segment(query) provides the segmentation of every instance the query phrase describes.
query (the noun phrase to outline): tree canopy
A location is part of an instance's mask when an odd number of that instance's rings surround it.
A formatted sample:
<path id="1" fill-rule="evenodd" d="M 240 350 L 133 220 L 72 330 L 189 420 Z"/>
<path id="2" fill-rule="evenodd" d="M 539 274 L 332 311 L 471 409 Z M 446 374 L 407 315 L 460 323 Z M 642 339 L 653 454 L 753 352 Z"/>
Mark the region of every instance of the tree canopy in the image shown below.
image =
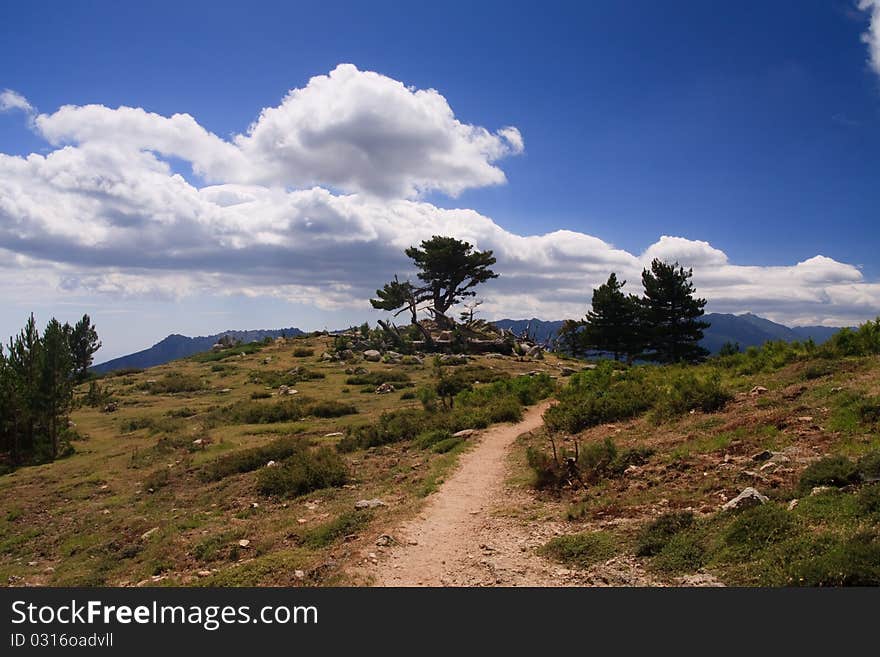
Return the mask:
<path id="1" fill-rule="evenodd" d="M 642 302 L 642 318 L 646 328 L 645 337 L 649 357 L 660 362 L 701 361 L 709 352 L 698 344 L 703 337 L 703 330 L 711 325 L 698 319 L 704 314 L 706 299 L 697 298 L 691 279 L 693 272 L 691 268 L 686 270 L 677 263 L 670 264 L 654 258 L 650 270 L 644 269 L 642 276 L 644 295 Z"/>
<path id="2" fill-rule="evenodd" d="M 420 284 L 416 285 L 408 281 L 400 282 L 397 277 L 377 292 L 377 298 L 370 301 L 374 308 L 398 312 L 410 311 L 413 323 L 417 323 L 417 313 L 422 303 L 427 303 L 426 309 L 430 311 L 437 320 L 444 320 L 449 309 L 465 298 L 475 296 L 474 287 L 498 276 L 490 267 L 497 262 L 491 250 L 481 251 L 475 250 L 472 244 L 454 238 L 434 235 L 431 239 L 422 241 L 420 245 L 408 248 L 404 251 L 417 267 Z"/>

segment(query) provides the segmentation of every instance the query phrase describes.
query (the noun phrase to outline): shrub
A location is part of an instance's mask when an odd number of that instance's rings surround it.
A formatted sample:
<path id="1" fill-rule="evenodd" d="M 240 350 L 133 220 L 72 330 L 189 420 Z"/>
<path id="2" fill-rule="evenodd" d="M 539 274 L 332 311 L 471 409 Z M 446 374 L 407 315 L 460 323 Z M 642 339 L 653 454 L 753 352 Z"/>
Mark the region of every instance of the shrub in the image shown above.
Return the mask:
<path id="1" fill-rule="evenodd" d="M 448 439 L 452 438 L 452 434 L 448 430 L 442 429 L 432 429 L 424 432 L 418 435 L 415 440 L 415 444 L 420 448 L 425 449 L 431 447 L 435 444 Z"/>
<path id="2" fill-rule="evenodd" d="M 361 385 L 378 386 L 384 383 L 391 383 L 395 384 L 406 383 L 410 381 L 409 375 L 403 372 L 389 371 L 377 371 L 364 374 L 351 376 L 346 379 L 346 385 Z"/>
<path id="3" fill-rule="evenodd" d="M 410 390 L 411 391 L 405 391 L 400 397 L 401 400 L 412 400 L 416 399 L 416 394 L 415 392 Z"/>
<path id="4" fill-rule="evenodd" d="M 579 448 L 578 466 L 584 479 L 589 482 L 595 482 L 611 472 L 611 466 L 617 456 L 617 450 L 615 444 L 609 437 L 602 442 L 588 443 Z"/>
<path id="5" fill-rule="evenodd" d="M 612 370 L 606 367 L 607 375 L 602 367 L 592 371 L 573 375 L 567 388 L 560 393 L 560 402 L 546 411 L 544 415 L 545 423 L 550 431 L 576 433 L 590 427 L 609 422 L 632 418 L 648 410 L 651 406 L 656 395 L 656 390 L 646 382 L 641 374 L 637 375 L 629 373 L 615 381 L 611 374 Z"/>
<path id="6" fill-rule="evenodd" d="M 729 393 L 722 389 L 719 376 L 715 375 L 700 379 L 690 372 L 685 372 L 670 377 L 672 381 L 660 391 L 654 406 L 654 411 L 656 419 L 669 419 L 686 413 L 692 410 L 699 410 L 709 413 L 719 411 L 732 397 Z"/>
<path id="7" fill-rule="evenodd" d="M 307 532 L 303 537 L 303 542 L 307 547 L 320 548 L 328 546 L 336 540 L 352 533 L 363 527 L 369 522 L 371 515 L 368 511 L 351 511 L 342 514 L 333 520 Z"/>
<path id="8" fill-rule="evenodd" d="M 540 449 L 530 446 L 527 450 L 527 462 L 534 474 L 534 480 L 533 484 L 535 488 L 540 489 L 557 488 L 562 486 L 565 482 L 565 471 L 548 453 Z"/>
<path id="9" fill-rule="evenodd" d="M 188 418 L 197 415 L 198 411 L 187 406 L 176 409 L 172 409 L 166 412 L 165 415 L 172 418 Z"/>
<path id="10" fill-rule="evenodd" d="M 748 508 L 739 513 L 724 533 L 724 541 L 726 546 L 735 557 L 749 557 L 773 544 L 791 537 L 797 531 L 791 514 L 775 503 L 767 503 L 762 505 Z"/>
<path id="11" fill-rule="evenodd" d="M 197 376 L 192 374 L 179 373 L 175 374 L 166 374 L 160 379 L 152 383 L 144 383 L 141 387 L 146 389 L 153 394 L 169 394 L 200 391 L 205 388 L 204 382 Z"/>
<path id="12" fill-rule="evenodd" d="M 268 391 L 262 390 L 264 391 L 256 391 L 251 394 L 250 397 L 253 400 L 264 399 L 271 398 L 272 394 Z"/>
<path id="13" fill-rule="evenodd" d="M 790 570 L 789 582 L 794 585 L 807 586 L 880 586 L 880 535 L 874 530 L 859 533 L 846 540 L 834 540 L 826 541 L 831 544 L 821 550 L 814 557 L 796 562 Z"/>
<path id="14" fill-rule="evenodd" d="M 293 357 L 309 357 L 313 356 L 315 352 L 314 349 L 305 347 L 296 347 L 293 351 Z"/>
<path id="15" fill-rule="evenodd" d="M 268 424 L 296 420 L 306 416 L 305 406 L 306 402 L 305 398 L 283 400 L 279 402 L 271 403 L 256 401 L 241 401 L 213 412 L 214 418 L 229 424 Z"/>
<path id="16" fill-rule="evenodd" d="M 662 515 L 643 528 L 637 536 L 636 551 L 636 556 L 653 556 L 659 553 L 677 533 L 692 528 L 695 520 L 692 512 L 671 512 Z"/>
<path id="17" fill-rule="evenodd" d="M 149 474 L 145 479 L 143 483 L 143 489 L 149 492 L 154 492 L 167 485 L 170 481 L 170 475 L 168 467 L 162 467 Z"/>
<path id="18" fill-rule="evenodd" d="M 869 482 L 880 481 L 880 450 L 874 450 L 860 457 L 857 463 L 857 469 L 862 479 Z"/>
<path id="19" fill-rule="evenodd" d="M 296 497 L 319 489 L 340 486 L 348 481 L 348 471 L 345 463 L 338 453 L 326 445 L 314 451 L 304 449 L 296 452 L 284 460 L 280 466 L 262 468 L 258 473 L 257 486 L 258 491 L 266 496 Z"/>
<path id="20" fill-rule="evenodd" d="M 331 400 L 312 403 L 308 405 L 305 410 L 307 415 L 324 418 L 330 418 L 359 413 L 355 405 Z"/>
<path id="21" fill-rule="evenodd" d="M 461 437 L 451 437 L 446 439 L 439 441 L 431 446 L 431 451 L 438 453 L 447 453 L 466 440 Z"/>
<path id="22" fill-rule="evenodd" d="M 337 445 L 339 451 L 346 452 L 412 439 L 425 429 L 424 412 L 411 409 L 383 413 L 375 424 L 350 428 L 347 435 L 341 439 Z"/>
<path id="23" fill-rule="evenodd" d="M 675 533 L 652 560 L 653 567 L 659 570 L 672 573 L 694 572 L 705 565 L 707 558 L 707 550 L 700 535 L 695 532 L 687 531 Z"/>
<path id="24" fill-rule="evenodd" d="M 860 478 L 856 464 L 844 456 L 837 455 L 824 458 L 808 466 L 800 476 L 799 487 L 801 494 L 807 493 L 814 487 L 823 485 L 841 487 L 858 482 Z"/>
<path id="25" fill-rule="evenodd" d="M 540 549 L 540 553 L 560 561 L 583 567 L 587 567 L 595 563 L 609 559 L 616 553 L 614 538 L 609 532 L 596 531 L 556 537 L 552 539 Z"/>
<path id="26" fill-rule="evenodd" d="M 859 492 L 856 504 L 859 514 L 865 516 L 872 516 L 880 514 L 880 483 L 875 483 L 863 487 Z"/>
<path id="27" fill-rule="evenodd" d="M 202 480 L 209 481 L 217 481 L 231 475 L 252 471 L 264 466 L 270 461 L 280 461 L 308 449 L 308 444 L 305 439 L 296 437 L 283 437 L 275 440 L 265 445 L 246 449 L 225 455 L 204 465 L 199 473 Z"/>

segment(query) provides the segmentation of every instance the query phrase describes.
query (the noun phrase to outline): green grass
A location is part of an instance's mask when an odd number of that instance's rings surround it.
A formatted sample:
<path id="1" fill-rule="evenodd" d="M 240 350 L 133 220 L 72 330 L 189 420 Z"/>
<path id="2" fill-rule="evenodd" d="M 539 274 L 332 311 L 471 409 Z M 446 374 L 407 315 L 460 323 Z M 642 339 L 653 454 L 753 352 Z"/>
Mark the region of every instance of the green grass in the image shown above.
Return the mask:
<path id="1" fill-rule="evenodd" d="M 607 560 L 617 553 L 617 541 L 612 533 L 601 531 L 596 531 L 555 537 L 543 546 L 538 552 L 543 555 L 564 563 L 582 567 L 587 567 L 595 563 Z"/>

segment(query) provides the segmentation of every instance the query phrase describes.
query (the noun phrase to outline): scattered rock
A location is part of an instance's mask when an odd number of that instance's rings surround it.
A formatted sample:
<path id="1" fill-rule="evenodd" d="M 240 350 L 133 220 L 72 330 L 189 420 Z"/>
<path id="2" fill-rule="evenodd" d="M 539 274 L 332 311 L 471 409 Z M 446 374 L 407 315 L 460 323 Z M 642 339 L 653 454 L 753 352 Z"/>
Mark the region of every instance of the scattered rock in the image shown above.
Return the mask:
<path id="1" fill-rule="evenodd" d="M 355 508 L 361 509 L 366 508 L 374 508 L 388 505 L 385 502 L 377 498 L 369 499 L 370 500 L 365 499 L 357 501 L 355 504 Z"/>
<path id="2" fill-rule="evenodd" d="M 576 373 L 576 370 L 572 368 L 568 367 L 560 367 L 560 372 L 563 377 L 567 377 L 572 375 Z"/>
<path id="3" fill-rule="evenodd" d="M 768 392 L 768 388 L 761 386 L 754 386 L 750 391 L 750 396 L 757 396 L 762 395 Z"/>
<path id="4" fill-rule="evenodd" d="M 303 570 L 297 569 L 295 570 L 294 571 L 294 577 L 297 579 L 301 580 L 305 578 L 305 573 Z"/>
<path id="5" fill-rule="evenodd" d="M 159 527 L 153 527 L 147 531 L 142 534 L 141 537 L 142 540 L 147 540 L 153 535 L 159 531 Z"/>
<path id="6" fill-rule="evenodd" d="M 238 541 L 238 545 L 243 548 L 247 548 L 250 544 L 250 540 L 246 539 L 242 539 Z"/>
<path id="7" fill-rule="evenodd" d="M 197 573 L 199 577 L 208 577 L 212 575 L 213 573 L 209 570 L 201 570 Z"/>
<path id="8" fill-rule="evenodd" d="M 343 432 L 332 432 L 325 434 L 324 437 L 340 437 L 344 435 Z"/>
<path id="9" fill-rule="evenodd" d="M 727 502 L 722 507 L 723 510 L 738 510 L 760 505 L 766 503 L 769 499 L 754 488 L 747 486 L 739 495 Z"/>
<path id="10" fill-rule="evenodd" d="M 810 495 L 813 496 L 818 495 L 835 490 L 835 488 L 831 486 L 818 486 L 812 488 Z"/>
<path id="11" fill-rule="evenodd" d="M 724 587 L 725 585 L 713 575 L 706 573 L 695 573 L 697 574 L 686 575 L 678 579 L 680 585 L 684 587 Z"/>
<path id="12" fill-rule="evenodd" d="M 770 460 L 774 454 L 771 450 L 764 450 L 757 453 L 752 456 L 752 460 L 759 462 Z"/>
<path id="13" fill-rule="evenodd" d="M 372 350 L 367 350 L 363 352 L 363 356 L 366 361 L 373 362 L 379 362 L 381 359 L 381 354 L 379 351 L 371 349 Z"/>
<path id="14" fill-rule="evenodd" d="M 115 402 L 110 402 L 104 406 L 103 411 L 105 413 L 112 413 L 117 411 L 118 409 L 118 404 Z"/>
<path id="15" fill-rule="evenodd" d="M 813 422 L 813 417 L 811 416 L 799 416 L 801 417 L 797 417 L 797 421 L 803 423 L 809 423 Z"/>
<path id="16" fill-rule="evenodd" d="M 397 542 L 389 535 L 385 534 L 380 536 L 376 539 L 375 544 L 380 547 L 386 547 L 394 544 Z"/>
<path id="17" fill-rule="evenodd" d="M 474 429 L 463 429 L 453 434 L 453 437 L 462 438 L 467 438 L 475 434 L 478 431 Z"/>
<path id="18" fill-rule="evenodd" d="M 330 354 L 331 353 L 324 351 L 326 352 L 323 352 L 321 357 L 322 361 L 332 361 L 334 360 L 334 356 Z"/>
<path id="19" fill-rule="evenodd" d="M 395 387 L 391 383 L 385 382 L 378 386 L 375 391 L 376 394 L 387 394 L 391 393 L 395 391 Z"/>
<path id="20" fill-rule="evenodd" d="M 793 499 L 788 503 L 787 507 L 789 511 L 793 510 L 797 507 L 799 503 L 799 499 Z"/>

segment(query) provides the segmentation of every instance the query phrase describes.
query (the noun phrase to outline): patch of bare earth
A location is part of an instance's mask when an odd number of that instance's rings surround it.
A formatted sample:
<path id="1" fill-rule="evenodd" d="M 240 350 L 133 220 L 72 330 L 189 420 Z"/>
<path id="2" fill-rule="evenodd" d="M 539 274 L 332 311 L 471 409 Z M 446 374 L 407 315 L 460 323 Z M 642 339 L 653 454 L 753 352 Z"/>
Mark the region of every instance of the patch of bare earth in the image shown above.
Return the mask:
<path id="1" fill-rule="evenodd" d="M 508 453 L 517 437 L 542 426 L 542 416 L 548 402 L 527 410 L 521 423 L 497 425 L 481 433 L 477 447 L 461 456 L 459 467 L 430 499 L 417 517 L 404 523 L 392 532 L 393 545 L 368 566 L 374 584 L 380 586 L 524 586 L 651 585 L 656 583 L 632 560 L 620 557 L 586 571 L 568 569 L 539 556 L 535 551 L 554 536 L 563 533 L 564 523 L 549 522 L 540 517 L 540 504 L 530 494 L 506 484 L 509 465 Z"/>

